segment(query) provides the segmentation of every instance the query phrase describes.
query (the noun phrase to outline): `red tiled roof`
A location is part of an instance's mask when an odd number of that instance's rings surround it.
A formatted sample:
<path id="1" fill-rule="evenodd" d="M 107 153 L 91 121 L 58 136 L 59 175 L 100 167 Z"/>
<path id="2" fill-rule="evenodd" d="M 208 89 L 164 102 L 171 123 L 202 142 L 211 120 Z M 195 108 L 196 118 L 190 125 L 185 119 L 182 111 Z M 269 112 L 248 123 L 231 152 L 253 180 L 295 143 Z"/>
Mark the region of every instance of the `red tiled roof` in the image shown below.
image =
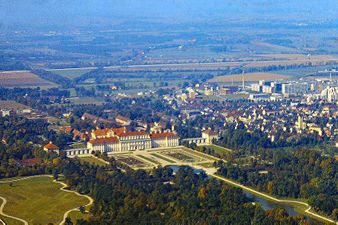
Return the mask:
<path id="1" fill-rule="evenodd" d="M 44 149 L 51 150 L 59 150 L 59 147 L 50 142 L 51 143 L 46 144 L 44 147 Z"/>
<path id="2" fill-rule="evenodd" d="M 41 162 L 43 161 L 39 158 L 34 158 L 30 159 L 20 160 L 19 163 L 24 166 L 33 166 L 39 164 L 43 163 Z"/>
<path id="3" fill-rule="evenodd" d="M 122 128 L 114 128 L 112 129 L 114 133 L 118 136 L 119 136 L 123 133 L 126 132 L 126 128 L 124 127 L 120 127 Z"/>
<path id="4" fill-rule="evenodd" d="M 92 144 L 94 145 L 96 144 L 100 144 L 111 143 L 118 142 L 118 138 L 116 137 L 108 137 L 110 138 L 105 138 L 93 139 L 88 142 Z"/>
<path id="5" fill-rule="evenodd" d="M 152 139 L 158 139 L 167 138 L 165 137 L 169 138 L 173 137 L 177 137 L 177 135 L 175 133 L 171 132 L 165 132 L 163 133 L 153 133 L 150 135 Z"/>
<path id="6" fill-rule="evenodd" d="M 65 127 L 64 130 L 65 133 L 70 134 L 71 133 L 73 129 L 69 126 L 67 127 Z"/>
<path id="7" fill-rule="evenodd" d="M 94 134 L 97 136 L 102 136 L 107 135 L 107 134 L 110 130 L 107 128 L 103 129 L 99 129 L 94 131 Z"/>
<path id="8" fill-rule="evenodd" d="M 120 134 L 119 136 L 122 137 L 131 136 L 142 135 L 149 134 L 148 132 L 144 131 L 128 131 L 130 132 L 125 132 Z"/>

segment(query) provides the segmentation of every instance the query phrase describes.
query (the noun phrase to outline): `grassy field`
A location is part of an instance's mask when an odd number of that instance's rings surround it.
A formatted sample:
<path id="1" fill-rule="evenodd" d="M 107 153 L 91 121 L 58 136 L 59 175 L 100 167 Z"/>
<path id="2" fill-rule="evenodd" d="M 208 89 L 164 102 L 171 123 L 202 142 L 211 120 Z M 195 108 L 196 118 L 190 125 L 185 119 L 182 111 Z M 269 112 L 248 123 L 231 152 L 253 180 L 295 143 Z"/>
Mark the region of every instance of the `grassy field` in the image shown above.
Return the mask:
<path id="1" fill-rule="evenodd" d="M 78 220 L 82 219 L 85 220 L 89 220 L 89 219 L 91 215 L 88 213 L 86 213 L 84 214 L 79 211 L 73 211 L 67 215 L 71 218 L 71 219 L 73 223 L 77 221 Z M 86 207 L 88 208 L 85 208 L 88 212 L 89 208 L 90 207 Z"/>
<path id="2" fill-rule="evenodd" d="M 90 104 L 101 105 L 105 103 L 103 99 L 102 98 L 90 97 L 75 97 L 73 98 L 69 98 L 70 102 L 70 104 L 79 105 L 85 104 L 86 105 Z"/>
<path id="3" fill-rule="evenodd" d="M 160 163 L 154 159 L 152 158 L 146 157 L 142 155 L 136 155 L 136 156 L 148 161 L 158 165 L 160 165 Z"/>
<path id="4" fill-rule="evenodd" d="M 172 160 L 167 158 L 168 157 L 164 157 L 156 153 L 152 153 L 150 154 L 158 158 L 168 162 L 171 163 L 176 163 L 176 162 Z"/>
<path id="5" fill-rule="evenodd" d="M 35 87 L 48 88 L 57 87 L 58 85 L 49 81 L 45 80 L 34 74 L 28 71 L 7 71 L 3 72 L 0 72 L 0 86 L 9 87 Z"/>
<path id="6" fill-rule="evenodd" d="M 100 166 L 104 166 L 107 165 L 107 164 L 100 160 L 94 157 L 90 156 L 86 157 L 81 157 L 77 158 L 82 162 L 86 162 L 94 165 Z"/>
<path id="7" fill-rule="evenodd" d="M 220 155 L 221 157 L 227 154 L 231 154 L 232 152 L 232 150 L 219 146 L 215 145 L 200 145 L 202 146 L 198 146 L 198 148 L 201 152 L 204 147 L 208 150 L 211 150 Z"/>
<path id="8" fill-rule="evenodd" d="M 51 223 L 58 224 L 62 220 L 64 213 L 68 210 L 87 204 L 88 200 L 84 197 L 80 197 L 72 193 L 65 192 L 59 189 L 63 186 L 53 182 L 52 178 L 48 177 L 37 177 L 12 183 L 12 187 L 8 183 L 4 184 L 0 184 L 0 195 L 6 198 L 8 202 L 5 206 L 4 212 L 10 215 L 16 216 L 25 220 L 30 224 L 46 224 Z"/>
<path id="9" fill-rule="evenodd" d="M 262 80 L 283 80 L 291 78 L 289 77 L 291 76 L 281 74 L 273 73 L 266 73 L 261 72 L 257 73 L 248 73 L 244 74 L 244 79 L 246 82 L 250 82 Z M 213 83 L 222 82 L 242 82 L 242 74 L 234 74 L 236 75 L 231 75 L 219 76 L 212 78 L 214 79 L 209 80 L 209 82 L 215 82 Z"/>
<path id="10" fill-rule="evenodd" d="M 204 163 L 196 164 L 200 166 L 201 166 L 205 168 L 214 168 L 214 164 L 212 163 L 211 163 L 207 162 L 209 163 Z"/>
<path id="11" fill-rule="evenodd" d="M 48 70 L 51 72 L 58 75 L 62 76 L 66 78 L 68 78 L 72 80 L 81 76 L 95 69 L 93 68 L 70 68 L 68 69 L 56 69 Z"/>
<path id="12" fill-rule="evenodd" d="M 6 223 L 4 224 L 13 225 L 22 225 L 23 223 L 17 220 L 16 220 L 2 216 L 0 216 L 0 220 L 1 219 Z"/>

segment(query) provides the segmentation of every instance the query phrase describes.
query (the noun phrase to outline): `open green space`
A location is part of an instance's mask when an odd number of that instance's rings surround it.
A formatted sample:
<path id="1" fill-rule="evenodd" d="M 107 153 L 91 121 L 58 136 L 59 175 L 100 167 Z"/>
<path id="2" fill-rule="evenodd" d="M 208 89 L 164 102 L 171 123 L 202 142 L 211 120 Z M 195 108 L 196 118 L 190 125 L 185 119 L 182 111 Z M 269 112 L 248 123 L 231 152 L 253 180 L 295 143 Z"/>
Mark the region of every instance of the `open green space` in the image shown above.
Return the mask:
<path id="1" fill-rule="evenodd" d="M 73 193 L 67 192 L 60 190 L 62 186 L 61 184 L 53 182 L 53 178 L 49 177 L 33 177 L 31 178 L 11 183 L 0 184 L 0 196 L 1 196 L 7 199 L 7 203 L 4 208 L 4 213 L 24 219 L 30 224 L 45 224 L 52 223 L 56 224 L 61 223 L 64 213 L 68 210 L 87 204 L 88 200 Z"/>
<path id="2" fill-rule="evenodd" d="M 79 160 L 82 162 L 86 162 L 92 164 L 92 165 L 103 166 L 107 165 L 107 164 L 100 160 L 94 157 L 90 156 L 86 157 L 79 157 Z"/>
<path id="3" fill-rule="evenodd" d="M 90 97 L 76 97 L 74 98 L 70 98 L 69 101 L 70 99 L 70 104 L 79 105 L 81 105 L 86 104 L 86 105 L 90 104 L 101 105 L 105 103 L 103 99 L 102 98 Z"/>
<path id="4" fill-rule="evenodd" d="M 73 223 L 77 221 L 78 220 L 82 219 L 85 220 L 89 220 L 89 219 L 91 215 L 92 214 L 85 212 L 87 213 L 82 213 L 79 211 L 73 211 L 68 214 L 69 219 L 70 217 Z M 89 207 L 84 208 L 88 211 L 89 209 Z"/>
<path id="5" fill-rule="evenodd" d="M 13 225 L 22 225 L 23 223 L 17 220 L 2 216 L 0 216 L 0 219 L 4 222 L 6 223 L 4 224 Z"/>
<path id="6" fill-rule="evenodd" d="M 187 153 L 190 154 L 194 155 L 196 158 L 196 156 L 209 160 L 219 160 L 219 159 L 213 156 L 209 155 L 205 153 L 204 153 L 194 150 L 185 147 L 185 148 L 182 149 L 182 151 Z"/>
<path id="7" fill-rule="evenodd" d="M 143 155 L 135 155 L 138 157 L 153 163 L 159 165 L 160 165 L 160 163 L 154 159 L 147 157 L 146 157 Z"/>
<path id="8" fill-rule="evenodd" d="M 177 163 L 175 161 L 171 160 L 166 157 L 163 157 L 163 156 L 156 153 L 152 153 L 150 154 L 156 157 L 161 159 L 170 163 Z"/>
<path id="9" fill-rule="evenodd" d="M 207 163 L 202 163 L 196 164 L 205 168 L 214 168 L 214 163 L 206 162 Z"/>
<path id="10" fill-rule="evenodd" d="M 93 70 L 94 69 L 86 68 L 72 68 L 68 69 L 54 69 L 49 71 L 51 72 L 58 75 L 62 76 L 66 78 L 73 79 L 77 78 Z"/>
<path id="11" fill-rule="evenodd" d="M 215 153 L 220 155 L 221 157 L 225 155 L 233 153 L 232 152 L 232 150 L 216 145 L 200 145 L 202 146 L 198 146 L 198 148 L 199 150 L 204 152 L 207 153 L 210 151 L 214 152 Z M 204 150 L 206 151 L 203 151 Z"/>

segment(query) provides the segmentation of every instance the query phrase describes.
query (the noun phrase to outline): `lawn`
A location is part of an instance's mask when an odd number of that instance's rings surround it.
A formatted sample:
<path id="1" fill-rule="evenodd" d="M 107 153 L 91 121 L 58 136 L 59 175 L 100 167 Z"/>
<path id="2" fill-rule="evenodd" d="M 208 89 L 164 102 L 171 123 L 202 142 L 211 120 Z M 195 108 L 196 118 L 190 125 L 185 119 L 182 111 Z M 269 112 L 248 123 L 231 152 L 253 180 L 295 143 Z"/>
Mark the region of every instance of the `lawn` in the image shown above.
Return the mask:
<path id="1" fill-rule="evenodd" d="M 0 216 L 0 219 L 6 223 L 4 224 L 13 225 L 22 225 L 23 223 L 17 220 L 16 220 L 2 216 Z"/>
<path id="2" fill-rule="evenodd" d="M 160 163 L 154 159 L 147 157 L 146 157 L 142 155 L 136 155 L 136 156 L 148 161 L 158 165 L 160 165 Z"/>
<path id="3" fill-rule="evenodd" d="M 150 154 L 158 158 L 168 162 L 171 163 L 176 163 L 176 162 L 172 160 L 167 158 L 168 157 L 164 157 L 156 153 L 152 153 Z"/>
<path id="4" fill-rule="evenodd" d="M 212 144 L 213 145 L 202 145 L 198 147 L 201 148 L 206 147 L 208 150 L 208 148 L 213 150 L 217 153 L 219 154 L 226 153 L 232 153 L 233 151 L 233 150 L 220 146 Z"/>
<path id="5" fill-rule="evenodd" d="M 78 159 L 82 162 L 86 162 L 94 165 L 101 166 L 106 166 L 107 164 L 100 160 L 92 156 L 87 156 L 89 157 L 78 157 Z"/>
<path id="6" fill-rule="evenodd" d="M 14 182 L 11 185 L 7 183 L 3 184 L 0 184 L 0 195 L 8 200 L 4 208 L 4 213 L 11 215 L 16 216 L 25 220 L 30 224 L 45 224 L 52 223 L 56 224 L 60 223 L 63 217 L 64 213 L 68 210 L 87 204 L 89 202 L 86 198 L 78 196 L 73 193 L 65 192 L 59 189 L 63 186 L 57 183 L 54 183 L 52 177 L 36 177 L 25 180 Z"/>

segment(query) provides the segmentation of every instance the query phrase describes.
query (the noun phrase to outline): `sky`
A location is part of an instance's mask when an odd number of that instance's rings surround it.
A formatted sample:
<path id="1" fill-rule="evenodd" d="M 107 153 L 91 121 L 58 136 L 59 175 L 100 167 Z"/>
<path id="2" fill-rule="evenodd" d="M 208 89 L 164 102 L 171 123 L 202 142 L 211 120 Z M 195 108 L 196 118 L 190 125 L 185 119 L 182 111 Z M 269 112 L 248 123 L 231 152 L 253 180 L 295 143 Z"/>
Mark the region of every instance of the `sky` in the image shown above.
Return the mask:
<path id="1" fill-rule="evenodd" d="M 330 20 L 338 20 L 337 12 L 338 8 L 338 0 L 0 0 L 0 24 L 4 25 L 15 24 L 31 24 L 31 25 L 43 23 L 74 23 L 86 21 L 96 22 L 122 19 L 129 19 L 131 20 L 141 18 L 160 21 L 164 20 L 178 23 L 185 22 L 216 20 L 231 20 L 252 19 L 259 20 L 288 19 L 317 21 Z"/>

